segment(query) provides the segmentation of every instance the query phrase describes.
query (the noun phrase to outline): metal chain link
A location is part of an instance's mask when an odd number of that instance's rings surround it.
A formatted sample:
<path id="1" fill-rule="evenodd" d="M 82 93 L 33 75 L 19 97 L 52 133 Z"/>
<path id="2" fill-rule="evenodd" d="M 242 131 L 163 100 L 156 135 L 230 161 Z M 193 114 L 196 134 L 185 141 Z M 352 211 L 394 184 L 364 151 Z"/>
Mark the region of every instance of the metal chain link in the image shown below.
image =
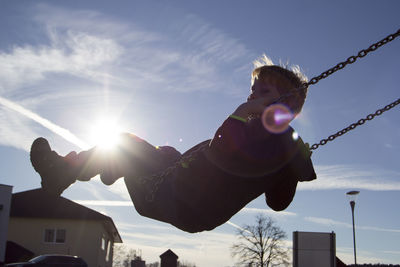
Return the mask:
<path id="1" fill-rule="evenodd" d="M 400 29 L 395 33 L 391 34 L 376 43 L 372 44 L 369 48 L 359 51 L 358 54 L 354 56 L 350 56 L 347 60 L 339 63 L 335 66 L 315 77 L 311 78 L 309 82 L 304 84 L 306 86 L 312 85 L 336 72 L 337 71 L 344 68 L 346 65 L 354 63 L 358 58 L 362 58 L 364 57 L 369 53 L 376 50 L 378 48 L 392 41 L 399 36 L 400 36 Z"/>
<path id="2" fill-rule="evenodd" d="M 380 115 L 385 112 L 391 109 L 397 105 L 400 104 L 400 98 L 397 100 L 381 109 L 379 109 L 374 113 L 369 114 L 366 118 L 358 120 L 356 123 L 353 123 L 347 127 L 330 136 L 326 139 L 323 139 L 318 143 L 313 144 L 310 148 L 310 150 L 316 150 L 319 146 L 324 145 L 328 142 L 333 140 L 337 137 L 341 136 L 349 131 L 354 129 L 359 126 L 364 124 L 367 121 L 369 121 Z"/>

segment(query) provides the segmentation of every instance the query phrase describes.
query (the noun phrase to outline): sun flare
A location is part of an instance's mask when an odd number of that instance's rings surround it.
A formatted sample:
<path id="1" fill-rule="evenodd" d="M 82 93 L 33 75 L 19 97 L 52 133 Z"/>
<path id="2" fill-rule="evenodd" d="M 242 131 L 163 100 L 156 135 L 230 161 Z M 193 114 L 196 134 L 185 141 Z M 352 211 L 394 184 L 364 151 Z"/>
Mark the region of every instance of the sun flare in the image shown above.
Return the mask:
<path id="1" fill-rule="evenodd" d="M 110 149 L 114 147 L 118 143 L 121 130 L 119 126 L 118 128 L 117 121 L 109 118 L 103 118 L 95 123 L 92 128 L 91 133 L 91 139 L 94 144 L 99 147 L 106 149 Z"/>

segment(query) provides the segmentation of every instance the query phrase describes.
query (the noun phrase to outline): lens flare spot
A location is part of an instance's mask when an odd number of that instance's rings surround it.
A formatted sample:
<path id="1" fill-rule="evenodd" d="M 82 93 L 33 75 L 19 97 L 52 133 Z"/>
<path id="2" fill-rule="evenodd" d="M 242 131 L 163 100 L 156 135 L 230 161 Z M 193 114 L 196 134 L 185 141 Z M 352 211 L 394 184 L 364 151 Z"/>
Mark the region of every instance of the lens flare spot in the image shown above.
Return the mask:
<path id="1" fill-rule="evenodd" d="M 287 130 L 290 122 L 294 117 L 290 110 L 285 106 L 281 104 L 274 104 L 269 106 L 264 110 L 264 111 L 261 118 L 263 124 L 266 129 L 267 130 L 272 133 L 281 133 Z"/>
<path id="2" fill-rule="evenodd" d="M 292 133 L 292 137 L 294 141 L 297 141 L 299 137 L 298 133 L 295 131 Z"/>

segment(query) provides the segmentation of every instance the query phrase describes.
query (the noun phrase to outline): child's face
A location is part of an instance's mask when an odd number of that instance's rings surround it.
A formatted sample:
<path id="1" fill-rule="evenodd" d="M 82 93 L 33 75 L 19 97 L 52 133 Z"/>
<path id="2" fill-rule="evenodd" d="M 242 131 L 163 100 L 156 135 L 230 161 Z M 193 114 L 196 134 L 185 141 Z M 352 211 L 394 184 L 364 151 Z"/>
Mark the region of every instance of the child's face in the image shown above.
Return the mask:
<path id="1" fill-rule="evenodd" d="M 289 81 L 278 74 L 270 74 L 262 78 L 255 79 L 253 84 L 251 88 L 251 92 L 247 100 L 251 100 L 259 98 L 270 98 L 272 102 L 278 99 L 281 95 L 280 91 L 285 91 L 293 87 Z"/>

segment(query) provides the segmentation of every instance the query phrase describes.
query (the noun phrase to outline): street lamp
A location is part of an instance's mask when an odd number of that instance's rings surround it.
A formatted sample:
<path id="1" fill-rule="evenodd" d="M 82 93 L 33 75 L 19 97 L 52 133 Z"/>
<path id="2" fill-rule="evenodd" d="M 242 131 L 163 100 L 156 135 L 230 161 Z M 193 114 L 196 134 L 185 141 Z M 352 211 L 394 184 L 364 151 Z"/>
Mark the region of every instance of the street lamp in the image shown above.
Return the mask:
<path id="1" fill-rule="evenodd" d="M 357 266 L 356 253 L 356 249 L 355 232 L 354 214 L 355 201 L 357 197 L 360 192 L 358 191 L 350 191 L 346 193 L 346 194 L 350 202 L 351 209 L 352 213 L 352 218 L 353 232 L 353 236 L 354 254 L 354 261 L 356 266 Z"/>

